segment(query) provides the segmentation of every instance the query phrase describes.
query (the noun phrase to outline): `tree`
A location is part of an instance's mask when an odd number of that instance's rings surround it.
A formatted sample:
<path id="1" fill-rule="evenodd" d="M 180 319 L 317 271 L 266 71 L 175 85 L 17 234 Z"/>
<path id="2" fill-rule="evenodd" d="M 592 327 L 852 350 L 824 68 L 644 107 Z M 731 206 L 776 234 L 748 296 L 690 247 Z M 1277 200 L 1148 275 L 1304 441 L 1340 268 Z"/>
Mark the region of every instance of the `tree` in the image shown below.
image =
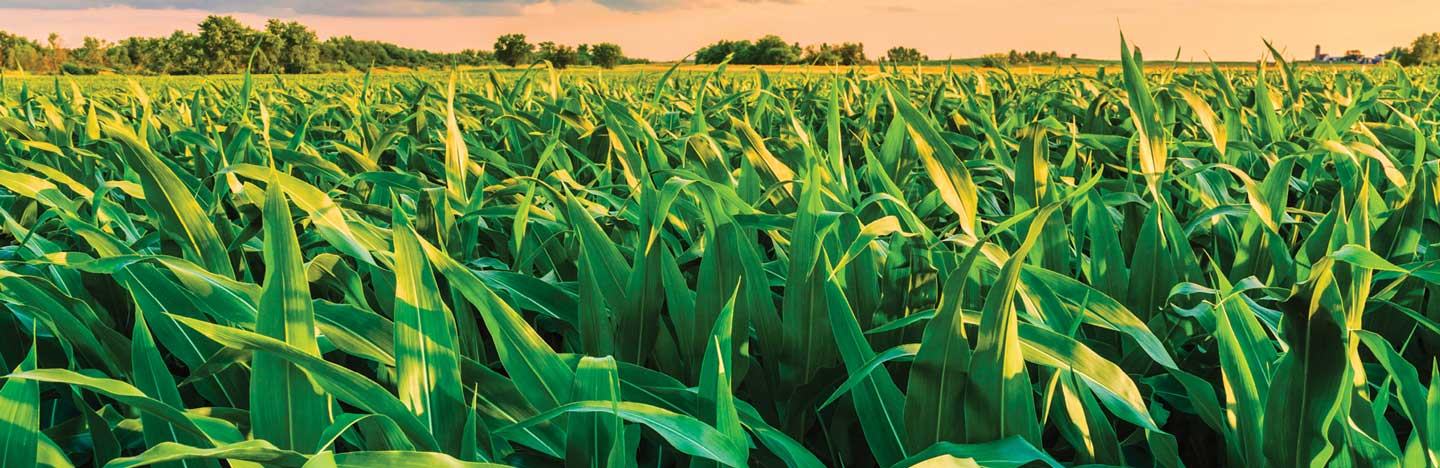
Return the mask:
<path id="1" fill-rule="evenodd" d="M 803 62 L 818 65 L 844 65 L 848 66 L 864 64 L 866 60 L 862 44 L 856 43 L 845 43 L 835 46 L 823 44 L 807 48 Z"/>
<path id="2" fill-rule="evenodd" d="M 768 65 L 789 64 L 798 62 L 801 56 L 801 49 L 798 44 L 789 44 L 777 35 L 766 35 L 760 39 L 749 49 L 746 57 L 737 56 L 736 63 Z"/>
<path id="3" fill-rule="evenodd" d="M 752 43 L 746 40 L 736 41 L 722 40 L 700 49 L 696 54 L 696 63 L 703 64 L 717 64 L 732 56 L 731 63 L 738 64 L 747 64 L 770 65 L 796 63 L 800 61 L 803 51 L 799 45 L 788 43 L 778 36 L 774 35 L 767 35 Z"/>
<path id="4" fill-rule="evenodd" d="M 57 33 L 50 33 L 47 40 L 47 45 L 48 51 L 44 71 L 54 72 L 60 70 L 63 63 L 65 63 L 68 57 L 68 52 L 63 46 L 61 39 Z"/>
<path id="5" fill-rule="evenodd" d="M 749 63 L 743 60 L 749 60 L 751 44 L 748 40 L 736 41 L 722 40 L 702 48 L 695 54 L 695 60 L 697 64 L 718 64 L 724 61 L 728 57 L 733 56 L 732 62 L 737 63 Z"/>
<path id="6" fill-rule="evenodd" d="M 1409 65 L 1427 65 L 1440 63 L 1440 33 L 1429 33 L 1417 37 L 1412 44 L 1402 63 Z"/>
<path id="7" fill-rule="evenodd" d="M 612 43 L 600 43 L 590 47 L 591 62 L 596 65 L 606 69 L 614 68 L 624 58 L 620 46 Z"/>
<path id="8" fill-rule="evenodd" d="M 123 71 L 135 73 L 159 73 L 163 71 L 159 69 L 162 63 L 156 61 L 165 38 L 151 38 L 131 37 L 122 40 L 109 48 L 106 54 L 107 62 L 113 66 Z"/>
<path id="9" fill-rule="evenodd" d="M 539 44 L 539 58 L 550 62 L 552 66 L 558 69 L 564 69 L 578 62 L 579 59 L 576 51 L 573 47 L 548 41 Z"/>
<path id="10" fill-rule="evenodd" d="M 593 59 L 589 44 L 581 44 L 576 47 L 577 55 L 577 65 L 593 65 Z"/>
<path id="11" fill-rule="evenodd" d="M 320 59 L 320 50 L 318 38 L 314 32 L 299 22 L 283 22 L 276 19 L 272 19 L 267 22 L 266 31 L 268 35 L 267 48 L 276 54 L 274 62 L 279 71 L 285 73 L 309 73 L 317 70 Z"/>
<path id="12" fill-rule="evenodd" d="M 534 51 L 534 46 L 527 42 L 525 34 L 508 34 L 498 37 L 494 45 L 495 55 L 496 60 L 508 66 L 513 67 L 522 63 L 528 63 Z"/>
<path id="13" fill-rule="evenodd" d="M 481 65 L 494 62 L 494 57 L 493 52 L 484 50 L 466 49 L 457 54 L 458 63 L 466 65 Z"/>
<path id="14" fill-rule="evenodd" d="M 251 49 L 259 38 L 257 31 L 244 25 L 231 16 L 215 16 L 211 15 L 199 24 L 198 44 L 206 63 L 205 73 L 235 73 L 244 70 Z"/>
<path id="15" fill-rule="evenodd" d="M 183 31 L 175 31 L 167 38 L 159 42 L 150 62 L 157 73 L 176 74 L 194 74 L 213 73 L 214 68 L 206 62 L 207 53 L 204 43 L 200 37 Z"/>
<path id="16" fill-rule="evenodd" d="M 1384 54 L 1385 59 L 1400 62 L 1403 64 L 1409 53 L 1409 49 L 1401 46 L 1395 46 Z"/>
<path id="17" fill-rule="evenodd" d="M 840 45 L 836 50 L 840 60 L 840 64 L 848 66 L 862 65 L 868 62 L 867 58 L 864 51 L 864 47 L 862 43 L 849 43 L 847 42 Z"/>
<path id="18" fill-rule="evenodd" d="M 491 63 L 493 57 L 490 51 L 467 50 L 456 53 L 438 53 L 402 47 L 393 44 L 375 41 L 358 40 L 348 36 L 330 38 L 319 44 L 320 67 L 363 69 L 371 67 L 446 67 L 457 64 L 478 64 Z"/>
<path id="19" fill-rule="evenodd" d="M 924 61 L 929 58 L 917 49 L 908 47 L 898 46 L 890 49 L 886 52 L 886 59 L 891 62 L 896 63 L 915 63 Z"/>
<path id="20" fill-rule="evenodd" d="M 82 47 L 73 51 L 72 57 L 84 64 L 99 67 L 108 66 L 107 52 L 112 45 L 107 41 L 93 37 L 87 36 L 83 38 Z"/>
<path id="21" fill-rule="evenodd" d="M 11 68 L 16 68 L 28 70 L 40 69 L 42 57 L 40 43 L 28 38 L 0 31 L 0 69 Z"/>
<path id="22" fill-rule="evenodd" d="M 489 51 L 468 50 L 455 53 L 438 53 L 404 47 L 377 41 L 362 41 L 347 37 L 332 38 L 320 43 L 314 31 L 301 23 L 270 20 L 262 31 L 249 27 L 231 17 L 211 15 L 199 24 L 199 35 L 183 31 L 160 37 L 129 37 L 112 44 L 93 37 L 86 37 L 79 48 L 69 49 L 62 44 L 58 35 L 52 35 L 45 43 L 0 31 L 0 68 L 15 68 L 44 73 L 91 74 L 107 68 L 126 73 L 183 75 L 211 73 L 239 73 L 248 65 L 254 73 L 309 73 L 375 66 L 390 67 L 442 67 L 458 64 L 473 65 L 493 63 L 493 54 Z"/>
<path id="23" fill-rule="evenodd" d="M 988 67 L 1003 67 L 1011 65 L 1025 65 L 1054 64 L 1062 62 L 1058 52 L 1052 51 L 1045 52 L 1031 51 L 1020 52 L 1016 50 L 1012 50 L 1007 53 L 988 54 L 981 57 L 981 64 Z"/>

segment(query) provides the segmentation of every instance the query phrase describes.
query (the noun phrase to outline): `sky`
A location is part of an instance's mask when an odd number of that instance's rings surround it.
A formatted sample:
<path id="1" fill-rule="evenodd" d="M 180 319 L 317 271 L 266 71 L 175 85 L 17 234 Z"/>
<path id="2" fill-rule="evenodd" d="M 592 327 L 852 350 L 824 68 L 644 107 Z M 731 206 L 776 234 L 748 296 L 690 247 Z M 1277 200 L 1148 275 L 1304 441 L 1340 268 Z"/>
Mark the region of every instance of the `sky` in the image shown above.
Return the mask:
<path id="1" fill-rule="evenodd" d="M 1333 54 L 1356 48 L 1373 55 L 1410 41 L 1421 33 L 1440 31 L 1440 0 L 840 0 L 107 0 L 0 0 L 0 29 L 42 40 L 55 31 L 66 45 L 77 46 L 86 35 L 114 41 L 129 36 L 161 36 L 178 29 L 191 30 L 208 14 L 228 14 L 256 28 L 268 18 L 295 19 L 313 28 L 322 38 L 346 35 L 438 51 L 490 48 L 498 35 L 515 32 L 526 34 L 531 42 L 548 41 L 571 44 L 614 41 L 630 56 L 675 61 L 718 39 L 755 39 L 769 33 L 803 44 L 861 41 L 872 58 L 897 45 L 916 47 L 933 58 L 968 57 L 1014 49 L 1052 51 L 1092 58 L 1118 58 L 1120 30 L 1152 60 L 1184 59 L 1257 60 L 1264 50 L 1263 39 L 1269 39 L 1289 57 L 1310 58 L 1316 44 Z"/>

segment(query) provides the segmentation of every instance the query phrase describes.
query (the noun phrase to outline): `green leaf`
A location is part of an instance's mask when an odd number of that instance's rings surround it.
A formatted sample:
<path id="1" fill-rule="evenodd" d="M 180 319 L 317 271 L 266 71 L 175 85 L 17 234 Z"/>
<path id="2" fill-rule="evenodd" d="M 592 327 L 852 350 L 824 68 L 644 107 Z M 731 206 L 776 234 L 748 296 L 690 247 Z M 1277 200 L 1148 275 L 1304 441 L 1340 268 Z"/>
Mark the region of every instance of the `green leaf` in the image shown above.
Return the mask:
<path id="1" fill-rule="evenodd" d="M 1160 114 L 1149 88 L 1143 68 L 1143 58 L 1138 47 L 1132 51 L 1121 33 L 1121 54 L 1124 82 L 1131 119 L 1135 128 L 1135 134 L 1139 141 L 1139 160 L 1142 173 L 1145 177 L 1153 200 L 1158 203 L 1162 202 L 1160 180 L 1167 171 L 1168 159 L 1168 135 L 1160 121 Z"/>
<path id="2" fill-rule="evenodd" d="M 1082 378 L 1112 413 L 1124 420 L 1151 431 L 1160 431 L 1151 417 L 1138 387 L 1118 365 L 1104 358 L 1080 342 L 1061 334 L 1028 324 L 1021 324 L 1018 333 L 1026 360 L 1050 367 L 1067 370 Z"/>
<path id="3" fill-rule="evenodd" d="M 569 417 L 567 436 L 566 465 L 572 467 L 620 467 L 626 465 L 626 460 L 633 458 L 633 454 L 626 454 L 625 433 L 622 418 L 612 414 L 576 414 Z M 582 357 L 576 369 L 573 397 L 587 401 L 608 401 L 618 408 L 620 401 L 620 378 L 614 358 Z"/>
<path id="4" fill-rule="evenodd" d="M 974 441 L 992 440 L 1011 435 L 1018 435 L 1033 443 L 1039 443 L 1039 429 L 1029 377 L 1024 368 L 1024 357 L 1019 336 L 1019 321 L 1014 302 L 1021 269 L 1027 255 L 1038 239 L 1051 215 L 1058 209 L 1058 205 L 1049 205 L 1040 209 L 1032 220 L 1024 242 L 1010 255 L 985 300 L 977 333 L 977 343 L 971 362 L 967 383 L 965 405 L 965 423 L 967 427 L 967 440 Z"/>
<path id="5" fill-rule="evenodd" d="M 926 172 L 945 203 L 957 216 L 961 230 L 969 235 L 977 233 L 978 201 L 977 188 L 966 165 L 955 155 L 954 151 L 932 123 L 920 112 L 900 90 L 891 87 L 888 91 L 898 116 L 903 118 Z"/>
<path id="6" fill-rule="evenodd" d="M 304 370 L 312 380 L 338 400 L 366 411 L 383 415 L 394 421 L 420 450 L 435 450 L 439 447 L 427 426 L 413 415 L 405 405 L 374 381 L 353 371 L 297 349 L 275 339 L 237 329 L 172 315 L 177 322 L 227 347 L 257 351 L 269 352 Z"/>
<path id="7" fill-rule="evenodd" d="M 264 250 L 265 270 L 264 287 L 256 316 L 256 333 L 281 341 L 298 350 L 318 357 L 319 350 L 315 337 L 315 317 L 299 244 L 292 226 L 288 201 L 273 178 L 267 190 L 264 211 Z M 329 423 L 330 402 L 321 390 L 316 388 L 302 370 L 275 356 L 261 351 L 254 356 L 252 364 L 250 419 L 253 436 L 266 440 L 283 450 L 308 450 L 316 445 L 321 432 Z"/>
<path id="8" fill-rule="evenodd" d="M 102 382 L 92 382 L 87 388 L 98 391 L 125 394 L 129 390 L 136 391 L 135 400 L 127 404 L 148 410 L 141 415 L 143 433 L 146 444 L 153 447 L 168 442 L 207 447 L 211 445 L 208 437 L 177 411 L 185 406 L 174 380 L 151 336 L 145 314 L 137 314 L 132 336 L 132 380 L 136 385 L 128 389 L 120 382 L 111 383 L 110 388 L 101 387 Z M 195 461 L 183 461 L 167 465 L 179 467 L 219 467 L 214 461 L 199 460 Z M 145 395 L 153 395 L 156 400 L 146 401 Z"/>
<path id="9" fill-rule="evenodd" d="M 972 459 L 981 466 L 999 468 L 1026 466 L 1033 463 L 1038 463 L 1057 468 L 1062 466 L 1049 455 L 1037 449 L 1018 435 L 1005 438 L 985 443 L 971 444 L 964 444 L 945 442 L 938 443 L 896 464 L 897 467 L 915 466 L 921 462 L 943 455 Z"/>
<path id="10" fill-rule="evenodd" d="M 939 441 L 965 441 L 965 430 L 957 422 L 965 421 L 965 389 L 972 357 L 969 340 L 965 329 L 963 304 L 966 284 L 969 280 L 970 273 L 985 244 L 977 243 L 970 250 L 957 268 L 950 273 L 941 291 L 940 303 L 934 317 L 926 324 L 915 360 L 910 370 L 905 403 L 907 446 L 912 451 L 921 450 Z"/>
<path id="11" fill-rule="evenodd" d="M 904 396 L 887 372 L 870 372 L 850 395 L 866 440 L 876 461 L 884 465 L 890 465 L 908 456 L 904 443 Z M 846 297 L 835 282 L 827 282 L 825 286 L 827 308 L 837 347 L 848 373 L 856 374 L 866 369 L 866 362 L 874 358 L 875 354 L 863 334 Z"/>
<path id="12" fill-rule="evenodd" d="M 563 363 L 555 352 L 517 312 L 502 300 L 471 271 L 423 239 L 418 239 L 428 259 L 444 276 L 475 308 L 481 315 L 489 332 L 505 370 L 521 390 L 526 400 L 540 410 L 549 410 L 569 401 L 574 374 L 570 367 Z"/>
<path id="13" fill-rule="evenodd" d="M 737 284 L 730 297 L 719 313 L 710 332 L 705 354 L 702 359 L 699 394 L 701 420 L 714 426 L 744 452 L 748 452 L 749 442 L 743 431 L 733 392 L 732 371 L 734 367 L 734 312 L 740 284 Z M 742 457 L 748 458 L 748 453 L 742 453 Z"/>
<path id="14" fill-rule="evenodd" d="M 381 466 L 393 468 L 431 468 L 442 467 L 465 468 L 502 468 L 507 465 L 461 461 L 444 454 L 431 452 L 397 451 L 360 451 L 340 454 L 329 452 L 323 452 L 311 458 L 304 466 L 308 468 L 360 468 Z"/>
<path id="15" fill-rule="evenodd" d="M 514 425 L 498 428 L 497 432 L 513 431 L 549 420 L 566 413 L 605 413 L 617 415 L 626 421 L 645 425 L 656 432 L 680 452 L 722 463 L 729 466 L 738 467 L 746 465 L 743 449 L 713 427 L 694 418 L 649 405 L 631 402 L 593 401 L 576 401 L 554 408 Z"/>
<path id="16" fill-rule="evenodd" d="M 1280 306 L 1285 316 L 1283 336 L 1289 348 L 1276 365 L 1265 412 L 1264 452 L 1270 462 L 1290 466 L 1316 466 L 1326 463 L 1335 455 L 1337 449 L 1330 440 L 1331 422 L 1337 417 L 1345 399 L 1349 376 L 1345 326 L 1340 318 L 1339 293 L 1328 261 L 1316 265 L 1316 274 Z"/>
<path id="17" fill-rule="evenodd" d="M 12 381 L 21 380 L 25 381 L 67 384 L 102 394 L 157 418 L 152 426 L 167 427 L 167 437 L 193 440 L 208 443 L 209 436 L 183 412 L 168 404 L 150 397 L 135 387 L 121 381 L 87 376 L 63 369 L 36 369 L 13 373 L 6 378 Z"/>
<path id="18" fill-rule="evenodd" d="M 232 278 L 235 273 L 227 255 L 228 251 L 220 238 L 215 226 L 211 222 L 191 191 L 133 130 L 114 122 L 107 122 L 103 127 L 107 137 L 117 140 L 128 147 L 129 151 L 122 151 L 129 168 L 137 172 L 145 194 L 145 200 L 150 208 L 161 217 L 160 228 L 182 246 L 187 257 L 202 265 L 211 272 Z"/>
<path id="19" fill-rule="evenodd" d="M 800 196 L 791 237 L 788 267 L 784 282 L 780 319 L 783 333 L 783 349 L 779 358 L 791 368 L 793 373 L 784 377 L 796 386 L 811 379 L 818 370 L 834 361 L 835 346 L 827 312 L 824 307 L 825 279 L 822 261 L 824 234 L 819 223 L 823 208 L 821 201 L 822 188 L 817 171 L 811 171 L 807 176 Z"/>
<path id="20" fill-rule="evenodd" d="M 14 375 L 33 370 L 35 363 L 35 354 L 33 345 L 27 356 L 0 388 L 0 466 L 35 466 L 37 458 L 37 438 L 40 431 L 40 396 L 39 385 L 37 381 L 13 378 Z"/>
<path id="21" fill-rule="evenodd" d="M 345 219 L 343 209 L 329 196 L 314 186 L 290 175 L 277 172 L 271 169 L 247 164 L 235 164 L 225 170 L 247 178 L 265 182 L 268 190 L 270 184 L 278 184 L 295 204 L 307 214 L 315 229 L 317 234 L 343 253 L 363 262 L 371 264 L 375 263 L 368 246 Z"/>
<path id="22" fill-rule="evenodd" d="M 612 350 L 615 331 L 615 310 L 628 304 L 626 284 L 633 270 L 589 213 L 573 195 L 566 198 L 567 217 L 580 243 L 580 256 L 578 267 L 581 285 L 580 296 L 581 305 L 580 328 L 584 350 L 590 354 L 609 354 Z"/>
<path id="23" fill-rule="evenodd" d="M 396 288 L 394 314 L 395 319 L 394 338 L 398 397 L 439 441 L 444 451 L 452 455 L 459 455 L 466 412 L 466 399 L 462 396 L 456 322 L 443 301 L 433 272 L 416 234 L 398 208 L 395 212 L 394 227 Z"/>
<path id="24" fill-rule="evenodd" d="M 106 465 L 107 468 L 127 468 L 174 462 L 201 460 L 227 460 L 263 463 L 269 466 L 296 467 L 303 465 L 306 460 L 304 456 L 295 452 L 278 448 L 264 440 L 250 440 L 231 444 L 222 445 L 214 448 L 200 448 L 169 442 L 161 443 L 150 448 L 138 456 L 118 458 Z"/>

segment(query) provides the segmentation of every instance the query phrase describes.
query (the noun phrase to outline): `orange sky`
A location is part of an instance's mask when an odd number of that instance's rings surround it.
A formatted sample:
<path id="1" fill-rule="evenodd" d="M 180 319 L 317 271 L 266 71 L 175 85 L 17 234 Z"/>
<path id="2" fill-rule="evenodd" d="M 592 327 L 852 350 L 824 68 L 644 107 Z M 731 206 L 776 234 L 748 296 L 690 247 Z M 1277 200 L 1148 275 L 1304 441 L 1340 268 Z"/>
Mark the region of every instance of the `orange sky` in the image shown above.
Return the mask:
<path id="1" fill-rule="evenodd" d="M 771 32 L 802 44 L 861 40 L 872 57 L 895 45 L 911 45 L 934 57 L 967 57 L 1012 49 L 1054 50 L 1094 58 L 1117 58 L 1119 28 L 1153 60 L 1172 58 L 1179 48 L 1184 59 L 1255 60 L 1263 49 L 1262 38 L 1269 38 L 1290 56 L 1309 57 L 1316 43 L 1332 53 L 1353 48 L 1376 54 L 1425 32 L 1440 31 L 1440 0 L 1128 0 L 920 0 L 901 2 L 862 0 L 305 0 L 0 0 L 0 29 L 40 39 L 55 31 L 71 46 L 87 35 L 113 40 L 133 35 L 164 35 L 176 29 L 191 30 L 207 14 L 226 13 L 258 27 L 269 17 L 300 20 L 323 36 L 346 35 L 435 50 L 488 49 L 498 34 L 521 31 L 535 42 L 546 40 L 567 43 L 610 41 L 620 44 L 629 55 L 661 60 L 678 59 L 709 42 L 723 38 L 752 38 Z"/>

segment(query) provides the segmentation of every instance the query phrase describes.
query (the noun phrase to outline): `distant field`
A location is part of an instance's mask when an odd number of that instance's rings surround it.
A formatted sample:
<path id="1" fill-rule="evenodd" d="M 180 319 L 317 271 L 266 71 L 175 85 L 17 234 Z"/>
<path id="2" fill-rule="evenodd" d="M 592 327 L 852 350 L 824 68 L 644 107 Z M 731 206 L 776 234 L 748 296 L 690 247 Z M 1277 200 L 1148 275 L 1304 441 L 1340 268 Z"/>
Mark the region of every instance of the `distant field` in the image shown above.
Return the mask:
<path id="1" fill-rule="evenodd" d="M 179 89 L 189 89 L 198 84 L 209 83 L 239 83 L 243 75 L 199 75 L 165 76 L 121 75 L 112 74 L 77 76 L 35 75 L 0 71 L 0 93 L 14 94 L 27 87 L 33 92 L 48 94 L 58 84 L 67 88 L 73 83 L 84 89 L 125 90 L 133 80 L 146 89 L 168 86 Z M 718 67 L 714 65 L 683 64 L 676 68 L 672 62 L 621 66 L 609 71 L 594 67 L 575 67 L 561 71 L 562 75 L 616 79 L 657 78 L 674 67 L 676 76 L 713 73 Z M 803 65 L 729 65 L 725 72 L 730 75 L 754 73 L 812 75 L 858 71 L 864 75 L 882 72 L 881 65 L 867 65 L 858 67 Z M 1016 74 L 1094 74 L 1103 69 L 1113 73 L 1119 70 L 1119 62 L 1085 59 L 1072 64 L 1046 65 L 1021 65 L 1010 67 L 1009 72 Z M 378 69 L 371 76 L 376 84 L 410 80 L 430 81 L 442 78 L 448 74 L 448 69 Z M 899 65 L 903 73 L 941 74 L 949 70 L 959 73 L 986 72 L 1001 73 L 1002 69 L 982 66 L 967 59 L 948 64 Z M 366 75 L 363 71 L 296 75 L 280 75 L 283 81 L 309 84 L 348 81 L 361 82 Z M 1154 62 L 1151 72 L 1209 72 L 1211 64 L 1207 62 Z M 478 77 L 494 72 L 503 77 L 524 75 L 527 68 L 493 67 L 461 67 L 465 76 Z M 1384 66 L 1341 64 L 1318 64 L 1303 62 L 1296 65 L 1301 70 L 1363 70 Z M 1232 72 L 1254 71 L 1256 64 L 1252 62 L 1217 62 L 1219 68 Z M 268 86 L 275 83 L 275 75 L 255 75 L 256 86 Z M 543 75 L 548 71 L 538 67 L 531 72 Z"/>

